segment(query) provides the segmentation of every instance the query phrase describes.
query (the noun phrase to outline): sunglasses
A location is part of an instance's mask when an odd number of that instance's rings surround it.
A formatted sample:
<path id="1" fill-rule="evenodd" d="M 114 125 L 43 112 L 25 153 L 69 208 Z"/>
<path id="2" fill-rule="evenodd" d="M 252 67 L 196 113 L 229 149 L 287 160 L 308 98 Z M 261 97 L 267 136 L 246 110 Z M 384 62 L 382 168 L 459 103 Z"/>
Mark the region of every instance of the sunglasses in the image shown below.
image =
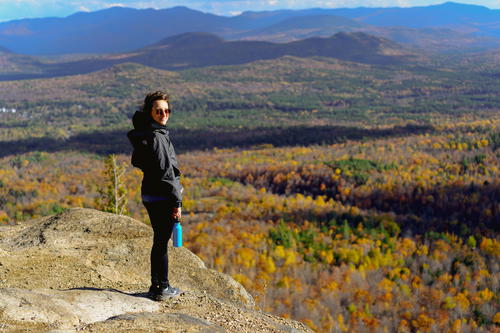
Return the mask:
<path id="1" fill-rule="evenodd" d="M 159 115 L 165 114 L 166 115 L 171 113 L 171 110 L 169 109 L 164 110 L 162 109 L 156 109 L 155 112 L 158 116 Z"/>

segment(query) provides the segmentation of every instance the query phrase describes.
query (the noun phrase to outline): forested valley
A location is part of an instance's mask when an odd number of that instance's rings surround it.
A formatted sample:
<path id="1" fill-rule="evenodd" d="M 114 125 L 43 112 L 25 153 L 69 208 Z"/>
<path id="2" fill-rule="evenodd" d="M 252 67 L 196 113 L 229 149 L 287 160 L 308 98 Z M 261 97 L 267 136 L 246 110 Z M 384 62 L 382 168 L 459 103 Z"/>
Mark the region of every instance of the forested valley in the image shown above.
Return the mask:
<path id="1" fill-rule="evenodd" d="M 500 238 L 500 107 L 498 67 L 458 65 L 400 66 L 364 65 L 323 58 L 306 59 L 287 57 L 272 61 L 171 72 L 128 64 L 85 75 L 38 80 L 0 82 L 0 147 L 0 222 L 8 225 L 63 211 L 70 207 L 98 207 L 99 188 L 106 182 L 104 160 L 110 154 L 116 154 L 118 163 L 127 170 L 122 180 L 127 190 L 128 212 L 133 218 L 149 223 L 140 198 L 141 172 L 130 165 L 130 149 L 125 132 L 131 128 L 130 119 L 146 92 L 162 88 L 171 92 L 173 109 L 170 134 L 175 145 L 183 173 L 185 246 L 202 258 L 209 267 L 231 275 L 254 296 L 260 309 L 302 321 L 317 332 L 488 332 L 500 328 Z"/>

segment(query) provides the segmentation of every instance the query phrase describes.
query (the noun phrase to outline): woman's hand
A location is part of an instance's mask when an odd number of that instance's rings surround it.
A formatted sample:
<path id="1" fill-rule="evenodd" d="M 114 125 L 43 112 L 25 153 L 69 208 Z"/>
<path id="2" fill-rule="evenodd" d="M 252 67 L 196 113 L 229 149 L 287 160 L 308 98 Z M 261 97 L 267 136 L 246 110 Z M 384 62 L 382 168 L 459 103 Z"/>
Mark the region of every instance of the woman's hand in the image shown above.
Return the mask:
<path id="1" fill-rule="evenodd" d="M 175 207 L 177 208 L 173 208 L 172 213 L 172 215 L 171 216 L 176 219 L 179 220 L 181 219 L 182 211 L 181 207 Z"/>

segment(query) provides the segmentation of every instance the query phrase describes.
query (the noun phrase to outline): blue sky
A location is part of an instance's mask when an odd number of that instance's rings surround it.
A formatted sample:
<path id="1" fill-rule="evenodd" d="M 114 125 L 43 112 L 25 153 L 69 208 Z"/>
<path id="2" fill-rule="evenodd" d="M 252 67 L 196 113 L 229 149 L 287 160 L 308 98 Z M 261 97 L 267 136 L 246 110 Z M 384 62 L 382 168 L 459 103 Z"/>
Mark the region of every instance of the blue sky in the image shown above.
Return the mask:
<path id="1" fill-rule="evenodd" d="M 0 21 L 5 21 L 23 18 L 46 17 L 64 17 L 79 11 L 94 11 L 115 6 L 122 6 L 134 8 L 154 8 L 159 9 L 182 5 L 195 9 L 220 15 L 237 15 L 243 11 L 250 10 L 258 11 L 265 10 L 310 8 L 314 7 L 327 8 L 380 7 L 401 7 L 424 6 L 446 2 L 448 0 L 217 0 L 213 1 L 193 0 L 158 0 L 154 1 L 142 0 L 42 0 L 0 0 Z M 493 9 L 500 9 L 500 0 L 455 0 L 455 2 L 480 5 Z"/>

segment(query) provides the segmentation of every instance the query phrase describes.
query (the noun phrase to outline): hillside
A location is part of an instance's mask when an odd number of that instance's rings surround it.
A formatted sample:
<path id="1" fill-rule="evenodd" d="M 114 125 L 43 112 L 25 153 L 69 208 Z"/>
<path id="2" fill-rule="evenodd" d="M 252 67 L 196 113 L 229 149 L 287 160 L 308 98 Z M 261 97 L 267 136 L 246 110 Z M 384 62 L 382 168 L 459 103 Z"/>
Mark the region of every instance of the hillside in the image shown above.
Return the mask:
<path id="1" fill-rule="evenodd" d="M 491 36 L 483 36 L 465 31 L 458 31 L 448 27 L 432 27 L 413 28 L 400 25 L 396 26 L 380 26 L 370 25 L 359 21 L 331 15 L 310 15 L 287 19 L 272 26 L 230 37 L 246 40 L 256 40 L 274 42 L 286 42 L 313 37 L 328 37 L 337 32 L 362 32 L 385 38 L 409 47 L 416 48 L 419 52 L 428 54 L 439 53 L 456 53 L 471 52 L 479 50 L 487 50 L 500 46 L 500 38 Z"/>
<path id="2" fill-rule="evenodd" d="M 187 33 L 164 39 L 154 44 L 130 53 L 109 55 L 76 61 L 62 62 L 52 62 L 48 64 L 40 64 L 32 77 L 49 77 L 87 73 L 122 63 L 131 62 L 157 68 L 171 70 L 179 70 L 200 67 L 242 64 L 260 60 L 275 59 L 285 56 L 308 57 L 321 56 L 362 63 L 395 65 L 414 61 L 420 58 L 401 46 L 388 40 L 363 33 L 338 33 L 328 38 L 311 38 L 283 44 L 253 41 L 226 41 L 214 35 L 203 33 Z M 0 79 L 8 80 L 29 78 L 29 74 L 14 75 L 10 72 L 4 73 L 0 72 Z"/>
<path id="3" fill-rule="evenodd" d="M 278 58 L 286 55 L 300 57 L 308 57 L 321 56 L 363 63 L 384 64 L 399 64 L 415 57 L 401 46 L 389 41 L 362 33 L 338 33 L 328 38 L 311 38 L 284 44 L 243 41 L 224 41 L 213 36 L 201 34 L 188 34 L 177 37 L 168 38 L 159 42 L 153 46 L 145 49 L 143 54 L 129 58 L 128 60 L 164 69 L 182 69 L 192 67 L 202 67 L 214 65 L 229 65 L 247 63 L 252 61 Z"/>
<path id="4" fill-rule="evenodd" d="M 126 63 L 88 74 L 47 79 L 0 82 L 0 108 L 17 109 L 17 113 L 1 112 L 0 116 L 3 126 L 0 136 L 0 151 L 2 156 L 41 149 L 45 151 L 74 150 L 104 153 L 113 152 L 128 152 L 129 146 L 123 135 L 131 126 L 130 117 L 139 106 L 146 92 L 162 87 L 172 94 L 172 103 L 175 113 L 169 125 L 174 134 L 182 138 L 179 149 L 186 150 L 220 147 L 239 147 L 257 144 L 269 143 L 279 146 L 294 144 L 333 143 L 365 136 L 370 138 L 388 134 L 376 127 L 388 128 L 401 127 L 396 133 L 413 132 L 415 128 L 429 129 L 441 121 L 466 121 L 497 118 L 500 105 L 499 82 L 494 73 L 498 70 L 488 58 L 472 59 L 463 62 L 455 59 L 456 67 L 436 66 L 384 66 L 347 62 L 331 58 L 301 58 L 286 56 L 277 59 L 258 61 L 242 65 L 209 67 L 176 71 L 167 71 L 130 63 Z"/>
<path id="5" fill-rule="evenodd" d="M 500 324 L 499 299 L 496 292 L 500 277 L 498 266 L 499 254 L 498 221 L 500 123 L 498 118 L 475 121 L 454 120 L 438 124 L 433 131 L 416 128 L 398 133 L 394 128 L 380 128 L 374 133 L 358 128 L 359 136 L 340 143 L 275 147 L 268 144 L 245 148 L 203 149 L 179 154 L 185 190 L 183 205 L 185 245 L 211 268 L 230 275 L 244 286 L 259 306 L 267 312 L 299 320 L 320 332 L 365 330 L 410 331 L 436 330 L 445 332 L 459 327 L 466 332 L 489 332 Z M 53 214 L 72 207 L 96 207 L 97 189 L 108 181 L 103 174 L 103 156 L 67 150 L 50 153 L 40 151 L 3 157 L 0 162 L 0 224 Z M 121 240 L 121 223 L 114 219 L 104 224 L 92 219 L 78 227 L 61 218 L 66 228 L 54 221 L 40 220 L 36 227 L 17 234 L 2 231 L 1 249 L 5 251 L 5 242 L 33 249 L 27 252 L 6 252 L 1 258 L 0 281 L 11 272 L 36 275 L 37 269 L 25 270 L 18 264 L 35 265 L 43 273 L 59 270 L 60 261 L 46 267 L 37 255 L 45 254 L 36 243 L 56 244 L 63 263 L 72 262 L 68 257 L 73 252 L 84 260 L 90 252 L 96 272 L 82 268 L 79 280 L 103 288 L 129 265 L 122 258 L 139 247 L 147 256 L 145 241 L 130 242 Z M 141 173 L 132 167 L 128 153 L 117 155 L 117 161 L 127 169 L 123 182 L 127 188 L 130 213 L 138 220 L 148 221 L 140 196 Z M 86 247 L 72 248 L 87 235 L 104 240 L 96 245 L 97 255 Z M 333 136 L 338 134 L 336 128 L 320 127 L 294 132 L 297 140 L 321 130 Z M 177 149 L 186 139 L 173 132 L 171 136 Z M 66 282 L 48 275 L 47 281 L 64 286 Z M 133 239 L 139 238 L 135 229 L 125 228 Z M 241 130 L 251 140 L 255 131 Z M 28 279 L 20 278 L 14 287 L 22 285 Z M 106 262 L 114 262 L 113 270 L 107 270 Z M 139 263 L 139 272 L 145 269 L 146 263 Z M 32 244 L 20 243 L 21 239 L 30 239 Z M 68 242 L 64 236 L 67 231 L 72 235 Z M 129 264 L 137 265 L 135 256 Z M 116 285 L 117 290 L 129 290 Z M 60 248 L 71 247 L 72 252 Z"/>
<path id="6" fill-rule="evenodd" d="M 463 59 L 461 59 L 460 64 L 461 66 L 466 67 L 473 63 L 476 64 L 481 64 L 487 67 L 490 71 L 496 72 L 500 65 L 500 48 L 496 48 L 498 49 L 493 49 L 487 52 L 473 53 Z"/>
<path id="7" fill-rule="evenodd" d="M 496 47 L 500 47 L 500 38 L 489 36 L 481 36 L 473 33 L 457 31 L 449 28 L 435 27 L 430 27 L 417 29 L 397 26 L 391 27 L 379 27 L 373 31 L 374 35 L 386 38 L 394 41 L 403 45 L 408 45 L 416 48 L 427 54 L 431 53 L 454 54 L 468 54 L 468 53 L 488 50 Z"/>
<path id="8" fill-rule="evenodd" d="M 2 284 L 0 291 L 0 316 L 2 332 L 15 332 L 20 330 L 71 329 L 86 331 L 150 331 L 152 327 L 173 332 L 200 331 L 228 332 L 251 331 L 270 332 L 309 331 L 304 324 L 270 315 L 254 309 L 254 300 L 241 285 L 228 276 L 206 268 L 201 260 L 185 248 L 171 248 L 169 252 L 173 283 L 186 292 L 178 298 L 158 303 L 150 300 L 144 295 L 149 286 L 149 255 L 152 239 L 152 231 L 148 226 L 130 218 L 87 209 L 72 209 L 60 214 L 22 223 L 18 225 L 1 227 L 0 240 L 0 277 Z"/>
<path id="9" fill-rule="evenodd" d="M 27 73 L 33 75 L 37 75 L 43 73 L 43 62 L 36 58 L 32 56 L 16 54 L 6 48 L 0 46 L 0 75 L 5 76 L 13 75 L 17 77 L 22 77 L 23 74 Z"/>

